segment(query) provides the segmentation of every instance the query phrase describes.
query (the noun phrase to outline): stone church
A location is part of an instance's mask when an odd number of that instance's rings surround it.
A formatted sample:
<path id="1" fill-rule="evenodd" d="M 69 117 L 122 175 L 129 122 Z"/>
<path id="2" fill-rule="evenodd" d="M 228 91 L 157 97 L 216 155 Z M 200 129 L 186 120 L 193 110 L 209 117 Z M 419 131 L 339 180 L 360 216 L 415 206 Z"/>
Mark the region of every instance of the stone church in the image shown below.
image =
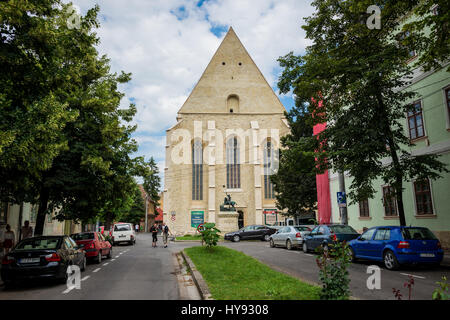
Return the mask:
<path id="1" fill-rule="evenodd" d="M 273 186 L 269 178 L 272 173 L 276 171 L 280 138 L 289 132 L 288 124 L 284 116 L 284 107 L 244 47 L 232 28 L 230 28 L 197 84 L 177 114 L 177 123 L 166 132 L 166 158 L 164 184 L 164 220 L 174 234 L 193 234 L 200 223 L 213 221 L 222 232 L 234 231 L 241 227 L 254 224 L 263 224 L 272 225 L 280 218 L 276 208 Z M 233 206 L 223 204 L 226 197 L 232 198 Z"/>

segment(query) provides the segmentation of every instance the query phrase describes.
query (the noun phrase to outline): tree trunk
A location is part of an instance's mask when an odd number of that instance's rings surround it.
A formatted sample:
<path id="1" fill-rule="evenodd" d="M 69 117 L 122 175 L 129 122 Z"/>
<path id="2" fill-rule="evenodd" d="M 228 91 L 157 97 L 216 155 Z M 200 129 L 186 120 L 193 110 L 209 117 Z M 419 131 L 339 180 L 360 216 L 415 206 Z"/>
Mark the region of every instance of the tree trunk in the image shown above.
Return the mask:
<path id="1" fill-rule="evenodd" d="M 393 187 L 395 191 L 395 195 L 397 204 L 397 208 L 399 217 L 400 226 L 406 226 L 406 222 L 403 201 L 403 194 L 402 196 L 403 188 L 403 174 L 397 152 L 398 147 L 395 143 L 391 128 L 389 124 L 389 118 L 387 115 L 382 97 L 380 93 L 377 93 L 377 98 L 382 114 L 382 120 L 385 126 L 385 132 L 387 136 L 388 143 L 393 165 L 395 173 L 395 181 Z"/>
<path id="2" fill-rule="evenodd" d="M 39 202 L 38 212 L 37 214 L 35 230 L 34 234 L 35 236 L 39 236 L 43 235 L 45 220 L 46 215 L 48 207 L 49 194 L 49 190 L 46 188 L 42 188 L 40 193 Z"/>

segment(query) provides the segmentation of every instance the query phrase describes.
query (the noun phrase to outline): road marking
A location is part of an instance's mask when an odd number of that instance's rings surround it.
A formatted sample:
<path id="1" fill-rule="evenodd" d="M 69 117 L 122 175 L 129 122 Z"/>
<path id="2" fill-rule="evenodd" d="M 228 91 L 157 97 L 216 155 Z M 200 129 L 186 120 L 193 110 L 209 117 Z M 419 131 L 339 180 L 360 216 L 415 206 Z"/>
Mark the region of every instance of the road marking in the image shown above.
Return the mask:
<path id="1" fill-rule="evenodd" d="M 89 274 L 88 276 L 85 276 L 85 277 L 80 280 L 83 281 L 84 281 L 88 279 L 89 278 L 90 278 Z"/>
<path id="2" fill-rule="evenodd" d="M 106 266 L 110 263 L 104 263 L 106 264 L 102 264 L 105 266 Z"/>
<path id="3" fill-rule="evenodd" d="M 115 258 L 118 258 L 120 256 L 115 256 Z"/>
<path id="4" fill-rule="evenodd" d="M 62 292 L 64 293 L 61 294 L 66 294 L 71 291 L 74 287 L 71 287 L 69 288 Z"/>
<path id="5" fill-rule="evenodd" d="M 93 271 L 95 273 L 101 270 L 101 268 L 98 268 Z"/>
<path id="6" fill-rule="evenodd" d="M 115 261 L 117 259 L 113 258 L 115 259 L 111 259 L 111 261 Z"/>
<path id="7" fill-rule="evenodd" d="M 421 279 L 427 279 L 424 277 L 415 275 L 403 273 L 399 273 L 406 276 L 410 276 Z"/>

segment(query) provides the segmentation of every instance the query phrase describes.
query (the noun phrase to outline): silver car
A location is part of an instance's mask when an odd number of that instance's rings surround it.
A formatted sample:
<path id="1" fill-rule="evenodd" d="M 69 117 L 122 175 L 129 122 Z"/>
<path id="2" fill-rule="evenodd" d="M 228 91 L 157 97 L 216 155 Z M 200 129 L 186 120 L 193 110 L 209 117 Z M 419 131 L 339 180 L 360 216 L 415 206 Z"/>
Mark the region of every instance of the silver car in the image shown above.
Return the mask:
<path id="1" fill-rule="evenodd" d="M 302 247 L 303 241 L 305 235 L 310 234 L 311 230 L 308 226 L 304 225 L 297 226 L 286 226 L 282 228 L 275 233 L 270 236 L 270 247 L 274 247 L 279 246 L 285 247 L 290 250 L 296 247 Z"/>

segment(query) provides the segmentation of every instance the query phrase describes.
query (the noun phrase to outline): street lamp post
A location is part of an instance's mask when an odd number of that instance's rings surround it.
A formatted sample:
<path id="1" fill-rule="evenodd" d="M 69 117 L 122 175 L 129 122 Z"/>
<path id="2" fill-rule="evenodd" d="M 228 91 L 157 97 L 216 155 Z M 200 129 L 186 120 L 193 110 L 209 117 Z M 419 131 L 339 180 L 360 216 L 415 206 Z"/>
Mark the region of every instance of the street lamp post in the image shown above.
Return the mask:
<path id="1" fill-rule="evenodd" d="M 145 232 L 148 232 L 148 196 L 146 193 L 145 198 Z"/>

